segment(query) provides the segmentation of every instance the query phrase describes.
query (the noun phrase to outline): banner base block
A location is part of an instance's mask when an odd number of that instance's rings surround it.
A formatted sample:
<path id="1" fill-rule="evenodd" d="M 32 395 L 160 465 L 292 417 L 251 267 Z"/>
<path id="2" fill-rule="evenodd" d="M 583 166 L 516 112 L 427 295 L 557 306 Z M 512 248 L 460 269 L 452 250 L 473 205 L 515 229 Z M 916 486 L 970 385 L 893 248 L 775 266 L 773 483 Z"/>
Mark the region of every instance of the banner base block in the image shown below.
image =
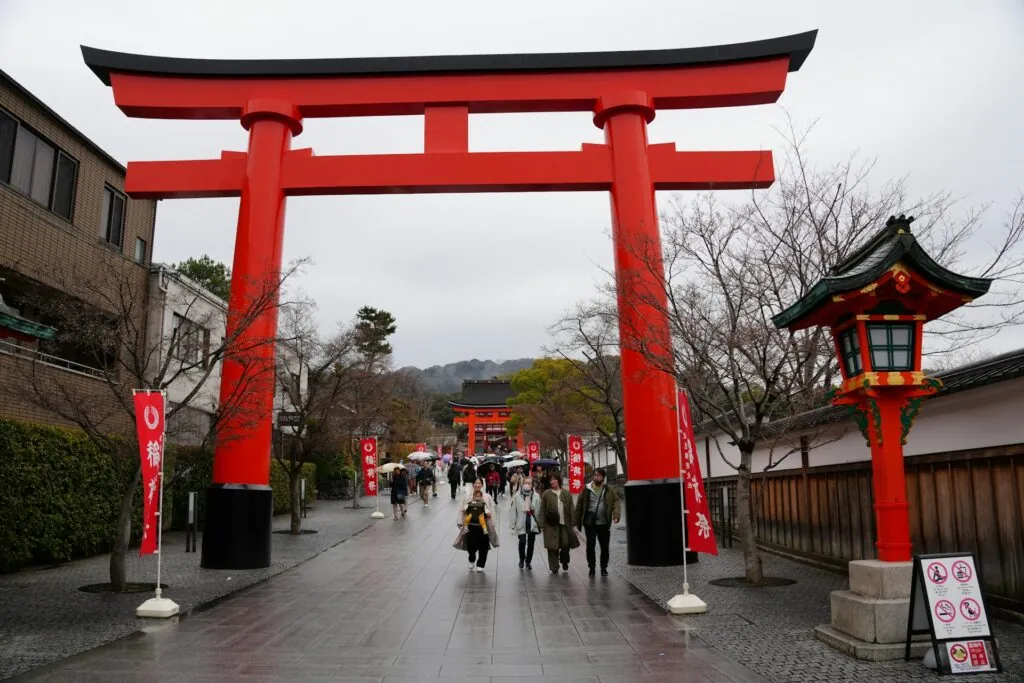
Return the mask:
<path id="1" fill-rule="evenodd" d="M 170 599 L 159 597 L 161 598 L 150 598 L 137 608 L 136 613 L 138 617 L 155 618 L 169 618 L 179 614 L 179 605 Z"/>
<path id="2" fill-rule="evenodd" d="M 379 511 L 376 511 L 370 515 L 371 519 L 380 520 L 378 519 L 383 519 L 387 516 L 385 514 Z"/>
<path id="3" fill-rule="evenodd" d="M 632 566 L 662 567 L 697 563 L 697 553 L 690 551 L 684 552 L 679 478 L 654 480 L 630 480 L 624 487 L 624 501 L 627 544 L 627 563 Z"/>
<path id="4" fill-rule="evenodd" d="M 200 567 L 208 569 L 222 569 L 234 570 L 267 568 L 271 563 L 273 512 L 273 493 L 271 487 L 263 485 L 213 483 L 207 490 L 205 522 L 202 537 L 202 554 Z"/>
<path id="5" fill-rule="evenodd" d="M 683 593 L 675 596 L 668 601 L 667 605 L 669 612 L 675 615 L 692 614 L 702 614 L 707 612 L 707 604 L 697 596 L 689 593 Z"/>

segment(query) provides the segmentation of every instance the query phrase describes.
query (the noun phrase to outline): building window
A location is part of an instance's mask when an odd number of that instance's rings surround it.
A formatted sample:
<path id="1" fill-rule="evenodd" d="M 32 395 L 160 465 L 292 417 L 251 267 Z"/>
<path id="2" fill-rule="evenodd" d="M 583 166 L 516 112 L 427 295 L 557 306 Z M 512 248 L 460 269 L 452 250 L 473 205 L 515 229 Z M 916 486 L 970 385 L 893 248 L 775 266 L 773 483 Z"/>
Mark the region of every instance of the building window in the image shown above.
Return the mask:
<path id="1" fill-rule="evenodd" d="M 867 325 L 871 355 L 872 369 L 876 371 L 913 371 L 913 346 L 914 328 L 913 324 L 905 324 L 882 323 Z"/>
<path id="2" fill-rule="evenodd" d="M 208 330 L 185 317 L 178 314 L 173 314 L 172 347 L 171 354 L 185 364 L 206 368 L 209 352 L 210 334 Z"/>
<path id="3" fill-rule="evenodd" d="M 123 236 L 126 200 L 124 195 L 109 187 L 105 187 L 100 230 L 100 236 L 104 241 L 120 250 L 123 245 Z"/>
<path id="4" fill-rule="evenodd" d="M 841 354 L 844 368 L 848 377 L 853 377 L 860 374 L 863 370 L 861 358 L 861 351 L 857 327 L 855 324 L 845 331 L 841 333 L 839 338 Z"/>
<path id="5" fill-rule="evenodd" d="M 138 263 L 144 265 L 146 262 L 146 249 L 147 245 L 145 240 L 142 238 L 137 238 L 135 244 L 134 260 Z"/>
<path id="6" fill-rule="evenodd" d="M 25 127 L 12 117 L 0 110 L 0 180 L 26 195 L 64 219 L 70 220 L 73 208 L 77 171 L 77 161 Z"/>

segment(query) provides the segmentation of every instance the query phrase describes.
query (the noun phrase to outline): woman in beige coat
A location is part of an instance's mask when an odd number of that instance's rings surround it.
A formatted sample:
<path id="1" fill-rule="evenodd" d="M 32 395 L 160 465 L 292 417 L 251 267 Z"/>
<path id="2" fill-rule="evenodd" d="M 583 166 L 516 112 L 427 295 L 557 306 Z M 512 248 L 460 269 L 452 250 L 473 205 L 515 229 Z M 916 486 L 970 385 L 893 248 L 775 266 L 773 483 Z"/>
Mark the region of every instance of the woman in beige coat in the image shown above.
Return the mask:
<path id="1" fill-rule="evenodd" d="M 563 570 L 568 571 L 570 556 L 569 552 L 571 548 L 579 546 L 579 541 L 573 529 L 575 525 L 574 515 L 575 511 L 571 494 L 561 486 L 562 478 L 560 473 L 552 472 L 549 476 L 550 487 L 541 496 L 540 518 L 545 549 L 547 549 L 549 569 L 553 575 L 557 575 L 560 563 Z"/>

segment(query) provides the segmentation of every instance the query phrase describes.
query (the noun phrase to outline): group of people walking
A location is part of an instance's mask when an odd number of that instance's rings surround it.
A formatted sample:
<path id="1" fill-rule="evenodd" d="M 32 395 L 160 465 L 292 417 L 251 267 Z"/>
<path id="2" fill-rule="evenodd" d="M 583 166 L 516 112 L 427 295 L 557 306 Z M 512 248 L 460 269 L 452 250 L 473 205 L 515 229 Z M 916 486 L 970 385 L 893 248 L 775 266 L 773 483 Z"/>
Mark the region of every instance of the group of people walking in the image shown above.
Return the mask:
<path id="1" fill-rule="evenodd" d="M 517 470 L 502 480 L 510 485 L 509 526 L 518 541 L 519 569 L 531 570 L 537 538 L 541 537 L 551 575 L 569 570 L 570 550 L 582 545 L 578 532 L 584 532 L 589 573 L 593 577 L 599 568 L 602 576 L 608 575 L 610 532 L 611 525 L 619 523 L 621 503 L 616 490 L 607 484 L 605 469 L 599 468 L 594 471 L 592 480 L 575 501 L 563 484 L 562 475 L 555 470 L 535 477 Z M 453 502 L 462 493 L 457 522 L 460 532 L 455 546 L 467 551 L 470 567 L 477 572 L 484 572 L 490 548 L 498 546 L 499 540 L 495 522 L 495 500 L 505 488 L 494 485 L 485 476 L 478 476 L 477 468 L 470 461 L 463 468 L 453 465 L 448 468 L 447 475 Z M 396 469 L 391 480 L 391 501 L 395 520 L 406 517 L 408 497 L 415 481 L 423 505 L 429 508 L 430 497 L 436 497 L 437 475 L 432 465 L 419 468 L 413 477 L 403 466 Z"/>
<path id="2" fill-rule="evenodd" d="M 595 575 L 598 565 L 597 548 L 600 547 L 600 570 L 602 575 L 608 575 L 610 525 L 620 521 L 620 501 L 616 491 L 607 485 L 605 471 L 600 468 L 595 471 L 591 482 L 580 495 L 574 504 L 572 495 L 563 486 L 561 473 L 553 472 L 548 475 L 546 489 L 542 492 L 536 491 L 533 477 L 525 474 L 512 493 L 509 509 L 511 530 L 518 539 L 519 568 L 531 571 L 537 536 L 541 536 L 547 554 L 548 568 L 552 575 L 569 570 L 570 550 L 581 545 L 577 531 L 585 531 L 586 552 L 590 576 Z M 459 542 L 463 541 L 471 564 L 479 572 L 483 571 L 490 547 L 497 546 L 496 532 L 493 528 L 494 498 L 484 489 L 484 481 L 477 477 L 460 507 L 457 523 L 461 531 Z"/>
<path id="3" fill-rule="evenodd" d="M 392 474 L 391 478 L 390 501 L 392 505 L 394 519 L 405 518 L 407 513 L 407 500 L 414 482 L 419 496 L 425 507 L 429 507 L 429 501 L 431 497 L 437 497 L 437 485 L 435 469 L 432 462 L 418 467 L 414 475 L 410 475 L 406 467 L 399 465 Z"/>

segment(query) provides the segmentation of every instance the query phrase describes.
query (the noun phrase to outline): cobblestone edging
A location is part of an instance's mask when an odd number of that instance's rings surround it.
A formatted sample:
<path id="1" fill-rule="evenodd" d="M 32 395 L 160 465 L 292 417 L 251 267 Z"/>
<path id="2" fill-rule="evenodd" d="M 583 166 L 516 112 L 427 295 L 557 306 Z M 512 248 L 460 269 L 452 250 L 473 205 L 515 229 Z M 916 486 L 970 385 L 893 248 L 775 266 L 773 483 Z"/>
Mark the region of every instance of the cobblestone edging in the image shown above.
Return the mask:
<path id="1" fill-rule="evenodd" d="M 700 555 L 700 562 L 688 567 L 691 590 L 708 604 L 708 614 L 678 619 L 705 643 L 769 679 L 781 683 L 798 683 L 808 681 L 849 682 L 934 680 L 937 676 L 918 661 L 870 663 L 847 657 L 813 638 L 814 626 L 829 623 L 829 596 L 832 591 L 848 588 L 847 576 L 766 553 L 762 556 L 766 575 L 795 579 L 797 583 L 791 586 L 753 589 L 720 588 L 709 584 L 710 579 L 740 576 L 744 574 L 742 554 L 738 548 L 720 550 L 719 556 Z M 624 527 L 612 531 L 612 568 L 660 605 L 682 590 L 682 567 L 651 568 L 632 567 L 627 564 Z M 1005 673 L 972 676 L 972 681 L 1024 681 L 1024 626 L 997 619 L 993 624 Z"/>
<path id="2" fill-rule="evenodd" d="M 78 590 L 81 585 L 106 581 L 108 576 L 108 554 L 77 561 L 51 569 L 38 569 L 0 576 L 0 679 L 7 678 L 113 641 L 141 630 L 150 621 L 135 617 L 135 610 L 150 594 L 113 595 L 84 593 Z M 351 501 L 317 501 L 302 526 L 319 532 L 295 537 L 285 534 L 273 534 L 272 566 L 263 569 L 242 571 L 208 570 L 200 568 L 200 553 L 185 553 L 184 533 L 164 533 L 165 553 L 162 570 L 162 582 L 168 585 L 165 595 L 179 604 L 182 613 L 187 613 L 295 567 L 360 533 L 375 523 L 369 516 L 373 510 L 373 498 L 364 498 L 359 509 L 351 509 Z M 154 581 L 156 566 L 154 557 L 139 558 L 132 549 L 128 557 L 128 576 L 130 581 Z M 289 518 L 284 514 L 274 519 L 274 530 L 289 528 Z"/>

